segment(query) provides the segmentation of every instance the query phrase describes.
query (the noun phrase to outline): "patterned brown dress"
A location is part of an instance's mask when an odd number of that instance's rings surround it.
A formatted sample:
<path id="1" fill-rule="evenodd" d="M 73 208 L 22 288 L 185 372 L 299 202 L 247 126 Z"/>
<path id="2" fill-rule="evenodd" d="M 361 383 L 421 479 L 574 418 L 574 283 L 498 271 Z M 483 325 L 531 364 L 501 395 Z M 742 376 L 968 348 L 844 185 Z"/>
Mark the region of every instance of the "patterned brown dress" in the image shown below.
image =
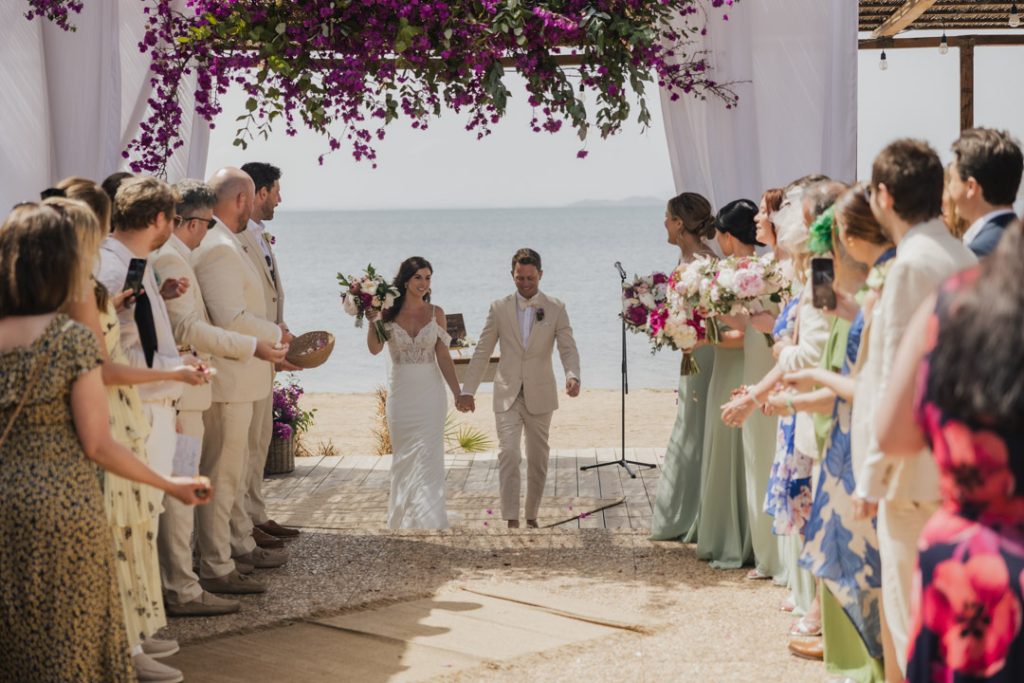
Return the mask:
<path id="1" fill-rule="evenodd" d="M 57 681 L 135 681 L 129 656 L 119 595 L 114 572 L 110 532 L 104 509 L 97 467 L 85 456 L 74 428 L 70 406 L 71 387 L 76 378 L 101 364 L 94 335 L 88 329 L 59 314 L 32 345 L 0 353 L 0 429 L 6 428 L 13 412 L 28 387 L 38 358 L 43 358 L 40 376 L 0 453 L 0 661 L 0 681 Z"/>

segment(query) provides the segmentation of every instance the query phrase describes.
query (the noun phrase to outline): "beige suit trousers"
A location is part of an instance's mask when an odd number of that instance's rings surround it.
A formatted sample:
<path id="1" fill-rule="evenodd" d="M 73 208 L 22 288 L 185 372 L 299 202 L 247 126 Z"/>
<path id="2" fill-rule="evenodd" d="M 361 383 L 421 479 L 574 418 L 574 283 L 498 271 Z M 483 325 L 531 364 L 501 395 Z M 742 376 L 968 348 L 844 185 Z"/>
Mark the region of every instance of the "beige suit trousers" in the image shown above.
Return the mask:
<path id="1" fill-rule="evenodd" d="M 237 511 L 244 506 L 244 479 L 248 455 L 248 438 L 253 412 L 253 402 L 221 403 L 215 401 L 203 416 L 205 430 L 200 472 L 211 479 L 214 489 L 213 501 L 197 509 L 198 529 L 198 543 L 200 554 L 200 577 L 210 579 L 225 576 L 236 568 L 232 556 L 249 552 L 256 546 L 250 535 L 248 549 L 238 552 L 232 546 L 232 539 L 237 537 L 232 527 L 236 524 Z"/>
<path id="2" fill-rule="evenodd" d="M 503 520 L 519 520 L 521 482 L 520 463 L 522 458 L 521 441 L 525 430 L 527 466 L 527 491 L 525 505 L 526 520 L 536 520 L 546 479 L 549 459 L 548 436 L 553 413 L 530 414 L 521 393 L 508 411 L 496 413 L 496 425 L 499 442 L 499 452 L 498 457 L 500 494 Z"/>
<path id="3" fill-rule="evenodd" d="M 255 402 L 249 441 L 250 454 L 247 475 L 248 480 L 245 501 L 245 509 L 254 524 L 263 524 L 269 520 L 262 491 L 263 475 L 272 436 L 273 412 L 273 393 L 265 399 Z"/>
<path id="4" fill-rule="evenodd" d="M 906 675 L 911 619 L 912 591 L 915 571 L 917 567 L 918 539 L 926 523 L 939 506 L 938 502 L 919 502 L 904 500 L 882 500 L 879 505 L 877 525 L 882 581 L 882 600 L 885 621 L 889 628 L 900 672 Z"/>
<path id="5" fill-rule="evenodd" d="M 196 599 L 203 593 L 193 569 L 192 556 L 192 539 L 195 516 L 195 507 L 186 505 L 169 495 L 164 497 L 164 511 L 160 518 L 159 532 L 157 541 L 163 587 L 166 601 L 173 604 L 183 604 Z M 203 415 L 202 411 L 183 411 L 178 415 L 178 420 L 182 426 L 182 434 L 202 440 L 204 433 Z"/>

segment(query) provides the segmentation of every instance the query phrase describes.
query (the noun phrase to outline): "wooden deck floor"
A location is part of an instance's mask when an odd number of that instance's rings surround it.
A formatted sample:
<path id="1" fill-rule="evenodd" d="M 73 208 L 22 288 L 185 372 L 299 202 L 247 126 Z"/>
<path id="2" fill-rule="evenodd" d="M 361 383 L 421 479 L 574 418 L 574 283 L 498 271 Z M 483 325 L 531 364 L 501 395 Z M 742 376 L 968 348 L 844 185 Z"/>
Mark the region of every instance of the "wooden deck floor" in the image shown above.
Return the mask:
<path id="1" fill-rule="evenodd" d="M 631 478 L 621 466 L 608 466 L 586 471 L 579 470 L 582 466 L 619 459 L 619 448 L 552 450 L 544 497 L 604 499 L 625 498 L 625 503 L 561 526 L 565 528 L 628 528 L 645 531 L 649 528 L 664 449 L 648 448 L 626 449 L 626 459 L 659 465 L 654 468 L 632 468 L 637 477 Z M 266 478 L 263 491 L 272 512 L 276 503 L 299 500 L 314 495 L 320 497 L 341 489 L 388 490 L 391 456 L 346 455 L 342 456 L 316 456 L 296 459 L 296 468 L 291 474 Z M 447 491 L 449 496 L 455 493 L 498 495 L 498 476 L 496 451 L 474 454 L 449 454 L 445 456 Z M 525 462 L 522 479 L 525 487 Z"/>

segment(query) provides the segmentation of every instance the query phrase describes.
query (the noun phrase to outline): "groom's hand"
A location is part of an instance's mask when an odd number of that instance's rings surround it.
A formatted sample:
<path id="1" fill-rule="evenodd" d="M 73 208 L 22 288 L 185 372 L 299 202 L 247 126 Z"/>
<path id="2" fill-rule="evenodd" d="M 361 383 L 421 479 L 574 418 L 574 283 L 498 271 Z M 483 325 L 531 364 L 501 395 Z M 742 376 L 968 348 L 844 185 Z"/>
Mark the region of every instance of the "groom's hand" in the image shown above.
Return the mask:
<path id="1" fill-rule="evenodd" d="M 469 395 L 460 395 L 456 400 L 456 408 L 461 412 L 475 412 L 475 400 L 473 396 Z"/>
<path id="2" fill-rule="evenodd" d="M 577 397 L 580 392 L 580 381 L 574 378 L 571 378 L 566 380 L 566 394 L 570 397 Z"/>

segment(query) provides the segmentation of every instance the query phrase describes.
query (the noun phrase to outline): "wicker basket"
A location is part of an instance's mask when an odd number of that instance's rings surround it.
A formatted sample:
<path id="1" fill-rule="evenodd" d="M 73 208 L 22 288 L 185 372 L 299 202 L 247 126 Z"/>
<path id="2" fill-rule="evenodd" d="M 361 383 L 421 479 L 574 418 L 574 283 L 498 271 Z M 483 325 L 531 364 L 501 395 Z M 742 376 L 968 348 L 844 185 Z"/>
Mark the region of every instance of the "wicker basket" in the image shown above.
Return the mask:
<path id="1" fill-rule="evenodd" d="M 264 470 L 264 474 L 284 474 L 292 472 L 295 468 L 295 445 L 296 439 L 294 435 L 289 439 L 272 438 L 269 448 L 266 462 Z"/>
<path id="2" fill-rule="evenodd" d="M 305 369 L 315 368 L 326 362 L 333 350 L 336 338 L 331 333 L 324 331 L 312 331 L 304 334 L 292 340 L 290 344 L 287 359 L 290 363 Z"/>

